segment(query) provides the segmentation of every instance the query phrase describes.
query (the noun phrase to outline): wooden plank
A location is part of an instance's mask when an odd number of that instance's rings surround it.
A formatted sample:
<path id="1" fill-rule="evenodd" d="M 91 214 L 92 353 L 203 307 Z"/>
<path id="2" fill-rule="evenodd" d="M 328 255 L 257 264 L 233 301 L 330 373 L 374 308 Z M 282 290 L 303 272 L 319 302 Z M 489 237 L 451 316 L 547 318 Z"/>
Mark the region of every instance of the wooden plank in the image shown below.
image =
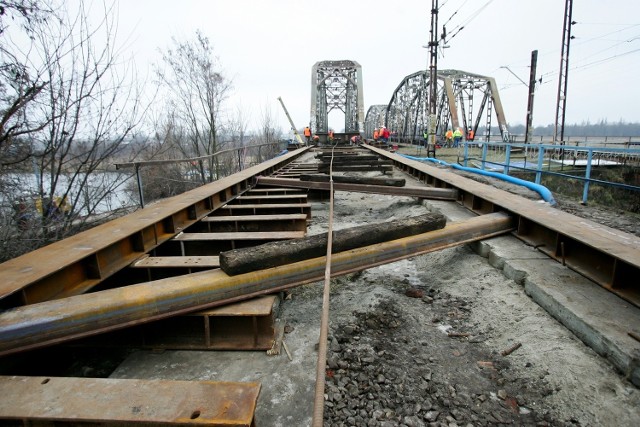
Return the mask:
<path id="1" fill-rule="evenodd" d="M 274 231 L 272 232 L 232 232 L 210 233 L 182 233 L 174 237 L 173 240 L 180 241 L 220 241 L 243 240 L 281 240 L 302 238 L 306 235 L 306 231 Z"/>
<path id="2" fill-rule="evenodd" d="M 241 222 L 248 221 L 246 222 L 257 221 L 278 221 L 301 220 L 307 220 L 307 214 L 264 214 L 262 215 L 241 215 L 219 216 L 211 216 L 203 218 L 201 222 L 213 222 L 217 223 L 224 222 L 234 222 L 236 221 Z"/>
<path id="3" fill-rule="evenodd" d="M 244 383 L 234 382 L 121 379 L 40 377 L 2 376 L 0 380 L 0 419 L 20 422 L 27 421 L 64 423 L 68 425 L 83 423 L 103 423 L 102 425 L 167 425 L 246 426 L 254 426 L 255 409 L 261 385 L 253 382 Z"/>
<path id="4" fill-rule="evenodd" d="M 154 256 L 144 258 L 133 263 L 130 267 L 137 268 L 219 268 L 219 256 L 172 256 L 162 257 Z"/>

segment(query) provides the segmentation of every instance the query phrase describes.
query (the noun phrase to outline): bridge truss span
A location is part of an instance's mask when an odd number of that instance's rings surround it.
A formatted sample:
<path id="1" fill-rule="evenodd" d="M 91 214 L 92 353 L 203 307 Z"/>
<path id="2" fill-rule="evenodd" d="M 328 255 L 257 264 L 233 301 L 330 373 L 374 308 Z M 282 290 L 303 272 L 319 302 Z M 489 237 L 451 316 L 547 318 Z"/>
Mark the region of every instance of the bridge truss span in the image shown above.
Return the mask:
<path id="1" fill-rule="evenodd" d="M 438 72 L 436 96 L 437 111 L 436 118 L 436 134 L 443 137 L 447 130 L 460 128 L 467 136 L 472 129 L 475 136 L 484 124 L 483 138 L 490 141 L 492 121 L 497 119 L 502 141 L 508 141 L 509 137 L 508 127 L 496 83 L 493 78 L 458 70 L 442 70 Z M 397 133 L 400 139 L 413 141 L 421 139 L 424 130 L 429 128 L 430 121 L 429 112 L 429 90 L 431 83 L 428 71 L 422 70 L 406 76 L 396 88 L 384 112 L 384 119 L 380 120 L 375 113 L 379 111 L 379 106 L 370 107 L 365 125 L 366 134 L 370 137 L 374 128 L 384 125 Z"/>
<path id="2" fill-rule="evenodd" d="M 357 62 L 349 60 L 340 60 L 336 61 L 318 61 L 312 68 L 311 109 L 311 128 L 314 133 L 321 135 L 328 133 L 329 129 L 328 116 L 331 111 L 340 110 L 345 116 L 344 132 L 348 134 L 358 134 L 364 132 L 364 112 L 362 68 Z"/>

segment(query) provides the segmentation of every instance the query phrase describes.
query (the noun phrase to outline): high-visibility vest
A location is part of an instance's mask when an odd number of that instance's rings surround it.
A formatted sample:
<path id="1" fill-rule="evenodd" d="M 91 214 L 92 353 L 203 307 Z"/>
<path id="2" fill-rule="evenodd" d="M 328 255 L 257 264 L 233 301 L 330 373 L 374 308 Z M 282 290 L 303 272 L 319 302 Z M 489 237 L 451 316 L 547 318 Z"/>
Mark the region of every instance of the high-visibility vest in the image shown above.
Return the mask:
<path id="1" fill-rule="evenodd" d="M 305 127 L 304 130 L 304 136 L 306 137 L 310 137 L 311 135 L 311 131 L 309 127 Z"/>

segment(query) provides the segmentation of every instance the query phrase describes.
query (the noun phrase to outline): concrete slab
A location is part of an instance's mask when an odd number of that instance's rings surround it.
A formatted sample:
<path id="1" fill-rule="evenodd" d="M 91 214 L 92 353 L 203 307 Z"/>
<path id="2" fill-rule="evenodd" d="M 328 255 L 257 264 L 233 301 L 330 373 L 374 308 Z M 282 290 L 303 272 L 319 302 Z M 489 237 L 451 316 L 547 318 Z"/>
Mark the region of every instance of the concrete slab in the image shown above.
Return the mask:
<path id="1" fill-rule="evenodd" d="M 630 336 L 629 332 L 640 333 L 640 309 L 631 304 L 558 262 L 550 258 L 512 236 L 502 236 L 469 244 L 478 254 L 487 258 L 492 266 L 502 270 L 505 276 L 524 286 L 524 290 L 532 299 L 577 336 L 581 340 L 599 354 L 604 357 L 633 384 L 640 387 L 640 343 Z M 426 201 L 427 208 L 440 212 L 452 220 L 462 219 L 471 214 L 466 209 L 439 202 Z"/>

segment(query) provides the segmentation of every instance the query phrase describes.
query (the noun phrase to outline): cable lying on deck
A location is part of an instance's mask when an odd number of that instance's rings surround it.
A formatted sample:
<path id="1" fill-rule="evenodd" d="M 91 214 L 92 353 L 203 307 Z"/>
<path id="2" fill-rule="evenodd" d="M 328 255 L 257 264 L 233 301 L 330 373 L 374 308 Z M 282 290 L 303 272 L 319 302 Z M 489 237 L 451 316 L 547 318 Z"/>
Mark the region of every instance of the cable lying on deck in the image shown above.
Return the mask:
<path id="1" fill-rule="evenodd" d="M 466 167 L 456 164 L 451 164 L 435 158 L 427 157 L 417 157 L 397 153 L 401 156 L 412 160 L 421 161 L 430 161 L 445 166 L 449 166 L 455 169 L 496 178 L 515 184 L 523 186 L 537 192 L 542 198 L 552 206 L 556 206 L 556 202 L 550 190 L 541 185 L 500 173 L 487 171 L 475 168 Z"/>

